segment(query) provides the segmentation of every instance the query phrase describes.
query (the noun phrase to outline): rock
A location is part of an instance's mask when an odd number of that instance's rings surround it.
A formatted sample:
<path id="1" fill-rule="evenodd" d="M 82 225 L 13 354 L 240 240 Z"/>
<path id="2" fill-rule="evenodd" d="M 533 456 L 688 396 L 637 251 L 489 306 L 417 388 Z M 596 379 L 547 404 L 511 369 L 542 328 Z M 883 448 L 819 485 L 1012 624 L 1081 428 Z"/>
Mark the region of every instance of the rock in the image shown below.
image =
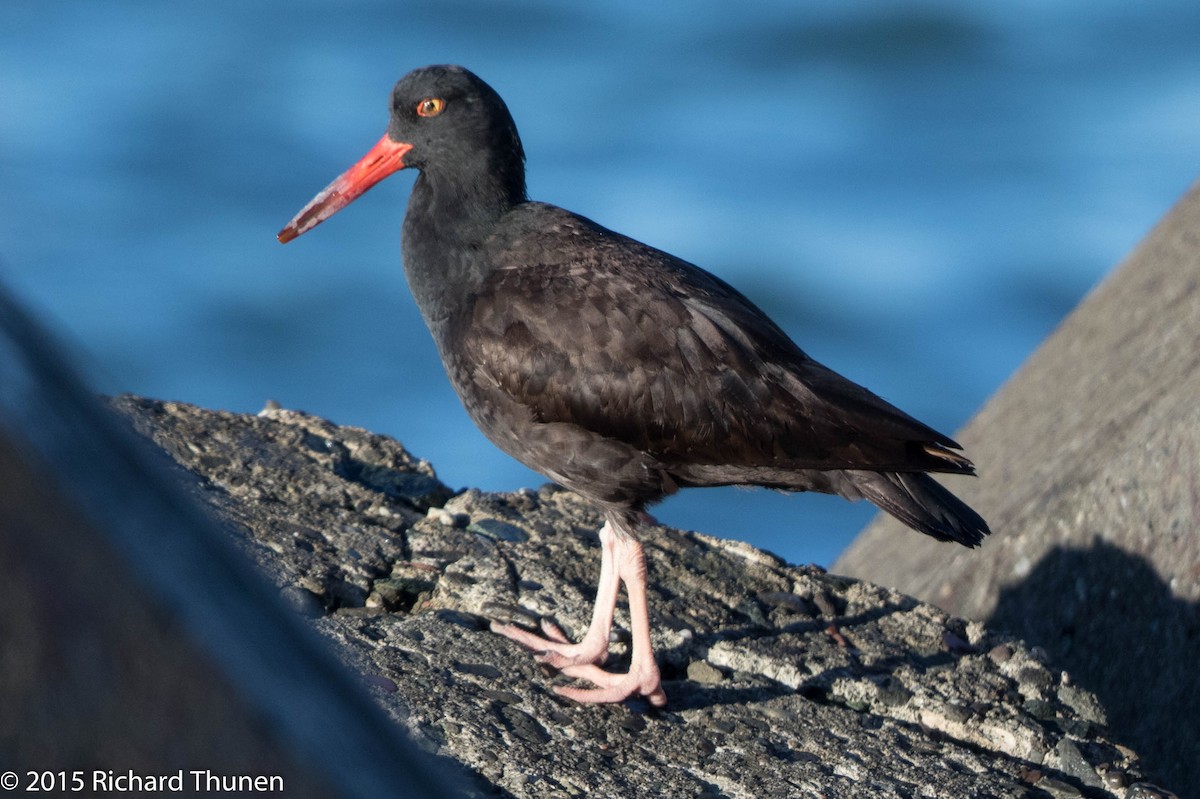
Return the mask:
<path id="1" fill-rule="evenodd" d="M 251 546 L 278 570 L 295 566 L 289 578 L 270 586 L 231 542 L 231 529 L 220 528 L 180 487 L 181 470 L 137 435 L 78 380 L 52 340 L 0 287 L 0 602 L 0 759 L 5 771 L 0 787 L 63 796 L 135 792 L 207 794 L 213 784 L 231 789 L 246 780 L 289 797 L 441 797 L 458 792 L 459 765 L 421 755 L 358 683 L 367 672 L 346 670 L 300 615 L 325 618 L 328 609 L 305 585 L 319 559 L 292 554 L 261 527 Z M 250 512 L 280 470 L 259 460 L 265 441 L 204 455 L 211 442 L 200 436 L 174 439 L 212 475 L 224 475 L 230 488 L 193 486 L 194 494 L 215 502 L 225 496 L 230 513 Z M 338 531 L 338 554 L 353 562 L 348 543 L 356 539 L 346 522 Z M 259 454 L 235 467 L 224 453 Z M 303 543 L 324 538 L 303 524 Z M 334 553 L 317 545 L 301 551 Z"/>
<path id="2" fill-rule="evenodd" d="M 658 712 L 639 700 L 615 706 L 577 706 L 551 691 L 569 680 L 537 664 L 528 652 L 487 630 L 490 617 L 534 625 L 539 616 L 553 618 L 576 636 L 588 625 L 599 562 L 599 514 L 573 494 L 552 486 L 505 495 L 467 491 L 445 501 L 446 512 L 470 522 L 453 527 L 423 505 L 436 489 L 409 496 L 393 489 L 405 480 L 359 482 L 362 471 L 333 467 L 342 452 L 383 452 L 389 469 L 433 477 L 433 472 L 391 440 L 286 410 L 255 418 L 125 396 L 115 406 L 197 477 L 197 492 L 278 587 L 326 585 L 322 616 L 310 622 L 358 673 L 381 707 L 427 748 L 463 764 L 497 791 L 513 797 L 578 796 L 750 797 L 800 795 L 898 797 L 1026 796 L 1030 786 L 1017 775 L 1035 763 L 1048 794 L 1120 797 L 1100 775 L 1100 767 L 1142 780 L 1136 756 L 1092 722 L 1098 706 L 1078 687 L 1064 694 L 1061 678 L 1021 642 L 885 588 L 786 563 L 743 543 L 658 526 L 646 536 L 651 614 L 670 707 Z M 628 657 L 628 635 L 616 635 L 614 666 Z M 619 607 L 617 627 L 629 624 Z"/>
<path id="3" fill-rule="evenodd" d="M 389 576 L 395 563 L 404 560 L 401 532 L 451 496 L 451 491 L 439 482 L 429 464 L 415 459 L 394 441 L 356 428 L 339 428 L 324 420 L 300 412 L 268 408 L 253 416 L 206 411 L 181 403 L 155 403 L 127 397 L 116 400 L 137 428 L 169 453 L 179 465 L 203 478 L 201 495 L 244 533 L 237 538 L 240 547 L 282 586 L 298 586 L 315 596 L 327 609 L 363 606 L 379 579 Z M 322 509 L 312 515 L 299 512 L 301 508 Z"/>
<path id="4" fill-rule="evenodd" d="M 722 672 L 707 662 L 702 660 L 696 660 L 689 663 L 686 672 L 687 679 L 693 682 L 710 685 L 720 683 L 724 678 Z"/>
<path id="5" fill-rule="evenodd" d="M 1200 796 L 1200 693 L 1195 672 L 1200 656 L 1200 359 L 1200 187 L 1192 189 L 1115 272 L 1096 288 L 957 437 L 979 467 L 979 480 L 953 480 L 953 489 L 990 521 L 995 532 L 978 553 L 951 549 L 912 535 L 893 519 L 880 519 L 857 538 L 833 568 L 892 586 L 965 617 L 981 619 L 1042 645 L 1084 687 L 1098 695 L 1111 721 L 1146 758 L 1147 768 L 1188 793 Z"/>

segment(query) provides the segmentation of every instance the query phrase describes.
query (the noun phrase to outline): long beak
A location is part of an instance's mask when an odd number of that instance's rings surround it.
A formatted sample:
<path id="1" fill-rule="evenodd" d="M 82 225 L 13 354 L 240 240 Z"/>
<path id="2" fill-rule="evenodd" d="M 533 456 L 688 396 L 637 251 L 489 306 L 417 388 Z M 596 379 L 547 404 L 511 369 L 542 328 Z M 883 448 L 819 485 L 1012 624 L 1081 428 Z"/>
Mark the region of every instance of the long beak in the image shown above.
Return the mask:
<path id="1" fill-rule="evenodd" d="M 312 199 L 276 236 L 281 243 L 287 243 L 319 224 L 343 208 L 384 178 L 406 167 L 402 157 L 414 146 L 408 143 L 396 142 L 385 135 L 363 157 Z"/>

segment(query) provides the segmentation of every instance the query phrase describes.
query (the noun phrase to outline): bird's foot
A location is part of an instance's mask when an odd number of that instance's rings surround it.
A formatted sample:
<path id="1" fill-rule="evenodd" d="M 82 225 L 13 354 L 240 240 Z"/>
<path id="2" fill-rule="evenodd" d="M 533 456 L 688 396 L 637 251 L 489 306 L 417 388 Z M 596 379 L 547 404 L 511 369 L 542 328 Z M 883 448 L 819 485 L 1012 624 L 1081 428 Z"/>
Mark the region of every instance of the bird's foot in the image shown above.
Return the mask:
<path id="1" fill-rule="evenodd" d="M 583 639 L 577 644 L 572 643 L 558 626 L 546 620 L 541 621 L 542 636 L 510 624 L 492 623 L 491 630 L 508 638 L 535 652 L 538 661 L 560 670 L 563 674 L 592 682 L 596 688 L 562 687 L 554 688 L 559 695 L 583 703 L 617 703 L 636 695 L 645 697 L 653 707 L 664 707 L 667 701 L 653 654 L 647 605 L 646 566 L 643 549 L 628 528 L 628 521 L 618 516 L 607 521 L 599 534 L 601 545 L 601 569 L 592 621 Z M 631 662 L 629 671 L 624 674 L 607 672 L 598 666 L 606 657 L 619 586 L 623 582 L 628 593 L 631 639 Z"/>
<path id="2" fill-rule="evenodd" d="M 508 638 L 533 651 L 537 661 L 560 670 L 599 664 L 606 658 L 608 641 L 590 633 L 579 643 L 572 643 L 557 624 L 543 618 L 540 623 L 544 637 L 512 624 L 503 624 L 493 621 L 489 627 L 493 632 Z"/>
<path id="3" fill-rule="evenodd" d="M 636 695 L 645 697 L 653 707 L 662 708 L 667 705 L 667 697 L 661 686 L 659 669 L 652 659 L 647 664 L 632 664 L 629 672 L 624 674 L 607 672 L 594 664 L 566 667 L 561 671 L 568 676 L 585 679 L 598 687 L 590 689 L 568 686 L 554 687 L 555 693 L 581 703 L 618 703 Z"/>

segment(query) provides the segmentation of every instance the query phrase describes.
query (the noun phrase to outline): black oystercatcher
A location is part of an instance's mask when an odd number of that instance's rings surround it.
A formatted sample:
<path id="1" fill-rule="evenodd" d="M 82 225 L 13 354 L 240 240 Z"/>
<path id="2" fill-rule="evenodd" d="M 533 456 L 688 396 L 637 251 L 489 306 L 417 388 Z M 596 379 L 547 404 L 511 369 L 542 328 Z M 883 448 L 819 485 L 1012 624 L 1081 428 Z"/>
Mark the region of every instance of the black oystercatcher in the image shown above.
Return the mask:
<path id="1" fill-rule="evenodd" d="M 522 142 L 503 99 L 477 76 L 458 66 L 432 66 L 411 71 L 393 88 L 388 132 L 362 159 L 315 197 L 278 235 L 286 243 L 332 215 L 389 174 L 408 167 L 419 169 L 403 224 L 404 272 L 454 386 L 474 422 L 501 450 L 595 503 L 606 515 L 598 593 L 591 625 L 580 643 L 571 643 L 558 627 L 543 621 L 542 636 L 514 626 L 494 624 L 492 629 L 539 653 L 539 660 L 597 686 L 558 688 L 559 693 L 581 702 L 616 702 L 641 694 L 657 707 L 666 703 L 651 645 L 644 552 L 636 537 L 647 507 L 680 488 L 739 484 L 836 494 L 851 500 L 866 499 L 925 535 L 974 547 L 990 532 L 984 520 L 926 473 L 975 473 L 958 444 L 810 358 L 758 308 L 725 282 L 701 269 L 565 210 L 527 199 Z M 632 630 L 631 665 L 626 675 L 603 670 L 620 583 L 627 588 Z"/>

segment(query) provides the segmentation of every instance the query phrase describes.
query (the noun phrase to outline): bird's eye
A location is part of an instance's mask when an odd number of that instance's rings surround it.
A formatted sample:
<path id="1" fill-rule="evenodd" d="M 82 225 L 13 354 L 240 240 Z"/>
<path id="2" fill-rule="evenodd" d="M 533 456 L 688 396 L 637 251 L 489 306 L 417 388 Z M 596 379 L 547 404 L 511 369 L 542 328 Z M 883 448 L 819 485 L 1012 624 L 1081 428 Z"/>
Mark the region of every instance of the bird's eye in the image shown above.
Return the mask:
<path id="1" fill-rule="evenodd" d="M 426 117 L 433 117 L 438 115 L 445 109 L 445 101 L 440 98 L 431 97 L 422 99 L 417 105 L 416 111 L 419 116 Z"/>

